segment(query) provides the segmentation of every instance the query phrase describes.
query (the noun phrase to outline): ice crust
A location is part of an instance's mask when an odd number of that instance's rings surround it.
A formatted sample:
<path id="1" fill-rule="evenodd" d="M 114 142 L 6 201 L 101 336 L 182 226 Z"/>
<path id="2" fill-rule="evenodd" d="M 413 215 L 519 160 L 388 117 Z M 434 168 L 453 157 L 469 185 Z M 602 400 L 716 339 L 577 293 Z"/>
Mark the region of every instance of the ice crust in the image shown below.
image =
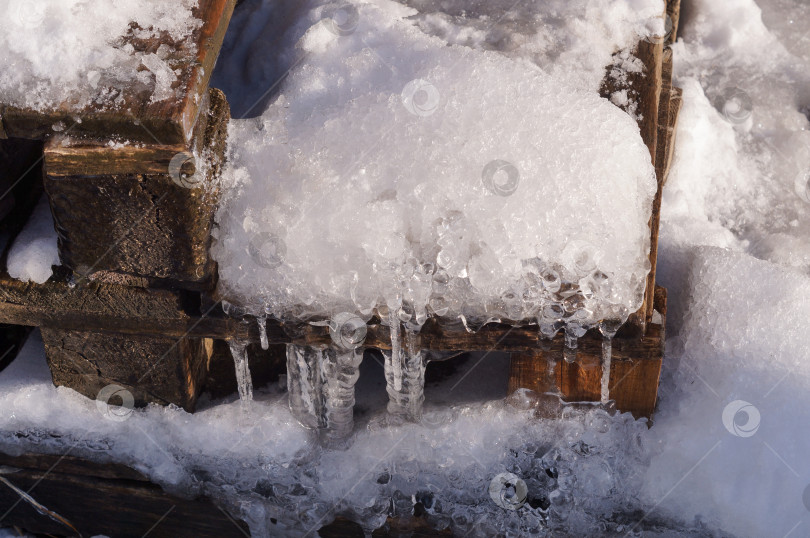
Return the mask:
<path id="1" fill-rule="evenodd" d="M 191 12 L 199 0 L 174 0 L 170 2 L 155 0 L 0 0 L 0 73 L 0 99 L 4 104 L 37 109 L 50 109 L 63 104 L 78 108 L 94 105 L 104 108 L 116 108 L 122 105 L 122 89 L 136 88 L 149 92 L 151 103 L 175 97 L 171 84 L 177 80 L 176 67 L 168 58 L 169 45 L 163 44 L 155 51 L 138 51 L 124 38 L 146 39 L 159 35 L 168 36 L 181 55 L 188 58 L 196 55 L 196 48 L 184 41 L 200 23 Z"/>
<path id="2" fill-rule="evenodd" d="M 432 400 L 443 399 L 445 405 L 427 407 L 421 424 L 379 425 L 385 407 L 377 405 L 384 396 L 382 368 L 373 360 L 364 360 L 358 404 L 378 411 L 365 415 L 347 447 L 336 449 L 321 446 L 315 433 L 302 429 L 285 404 L 286 396 L 276 385 L 258 389 L 247 418 L 238 401 L 206 403 L 193 416 L 178 408 L 153 406 L 128 413 L 106 414 L 104 405 L 52 384 L 36 334 L 16 362 L 0 375 L 0 450 L 13 454 L 31 449 L 58 454 L 68 451 L 74 456 L 126 463 L 147 474 L 171 492 L 212 495 L 222 506 L 250 524 L 252 536 L 299 536 L 313 532 L 340 514 L 360 522 L 369 531 L 382 525 L 389 515 L 410 517 L 417 502 L 426 508 L 426 517 L 439 528 L 450 528 L 457 534 L 473 536 L 538 533 L 542 536 L 622 535 L 629 530 L 642 503 L 637 494 L 647 450 L 647 426 L 627 415 L 611 416 L 601 409 L 568 410 L 564 421 L 534 420 L 531 395 L 507 404 L 503 400 L 463 402 L 472 395 L 464 389 L 453 393 L 449 388 L 462 381 L 462 388 L 489 387 L 494 376 L 491 365 L 507 363 L 492 359 L 463 380 L 461 371 L 428 391 Z M 499 473 L 514 473 L 526 482 L 530 494 L 517 510 L 506 509 L 492 501 L 489 486 Z M 640 526 L 650 536 L 667 536 L 674 523 L 657 518 Z M 709 536 L 686 524 L 678 527 L 686 535 Z"/>
<path id="3" fill-rule="evenodd" d="M 56 232 L 47 197 L 43 195 L 23 229 L 16 238 L 8 254 L 7 269 L 10 276 L 23 281 L 31 281 L 41 284 L 47 281 L 53 273 L 52 266 L 60 265 L 58 250 L 58 237 Z"/>
<path id="4" fill-rule="evenodd" d="M 223 199 L 217 218 L 220 227 L 212 251 L 219 264 L 221 294 L 228 300 L 283 319 L 309 319 L 349 311 L 368 318 L 376 312 L 385 320 L 392 309 L 400 320 L 418 328 L 429 314 L 463 318 L 474 325 L 489 320 L 537 320 L 558 330 L 564 321 L 587 326 L 607 317 L 623 319 L 640 305 L 648 268 L 649 214 L 656 183 L 648 152 L 632 119 L 596 93 L 595 82 L 569 81 L 561 74 L 579 71 L 602 76 L 615 46 L 638 39 L 628 18 L 640 25 L 651 16 L 629 11 L 635 3 L 649 11 L 659 2 L 611 2 L 616 10 L 597 15 L 591 3 L 554 4 L 547 14 L 539 5 L 526 32 L 536 29 L 549 35 L 507 51 L 488 51 L 479 40 L 469 46 L 423 32 L 420 12 L 393 2 L 350 3 L 351 28 L 335 31 L 330 3 L 297 16 L 311 22 L 306 31 L 297 26 L 286 33 L 299 34 L 291 69 L 260 117 L 232 123 L 229 142 L 231 159 L 223 180 Z M 550 16 L 586 13 L 593 33 L 577 32 L 571 59 L 588 46 L 602 66 L 576 65 L 575 59 L 552 61 L 561 45 L 546 48 L 547 56 L 537 54 L 542 41 L 567 35 L 571 26 Z M 268 56 L 268 71 L 278 70 L 277 59 Z M 469 19 L 478 25 L 488 15 L 482 14 Z"/>

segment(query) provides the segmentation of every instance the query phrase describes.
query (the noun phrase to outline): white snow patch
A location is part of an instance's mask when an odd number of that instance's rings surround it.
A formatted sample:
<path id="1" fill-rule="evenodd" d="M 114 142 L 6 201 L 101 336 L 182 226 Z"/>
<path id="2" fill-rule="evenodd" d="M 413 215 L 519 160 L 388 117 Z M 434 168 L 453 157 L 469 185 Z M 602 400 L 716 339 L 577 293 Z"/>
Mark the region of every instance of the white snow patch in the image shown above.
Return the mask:
<path id="1" fill-rule="evenodd" d="M 31 281 L 41 284 L 47 281 L 52 275 L 52 266 L 60 264 L 57 244 L 58 238 L 55 229 L 47 196 L 43 196 L 23 229 L 16 238 L 8 254 L 7 269 L 10 276 L 23 281 Z"/>

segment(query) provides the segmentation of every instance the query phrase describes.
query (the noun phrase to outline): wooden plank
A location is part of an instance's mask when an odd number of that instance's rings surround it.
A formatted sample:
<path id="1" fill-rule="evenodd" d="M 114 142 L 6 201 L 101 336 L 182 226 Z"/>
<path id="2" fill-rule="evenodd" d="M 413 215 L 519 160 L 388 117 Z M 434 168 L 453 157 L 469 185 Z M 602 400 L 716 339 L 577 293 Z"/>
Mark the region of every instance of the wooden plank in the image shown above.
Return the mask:
<path id="1" fill-rule="evenodd" d="M 191 146 L 150 145 L 117 147 L 83 141 L 52 139 L 44 146 L 45 184 L 59 238 L 59 251 L 61 262 L 84 278 L 100 270 L 116 272 L 147 278 L 155 286 L 166 285 L 194 289 L 210 289 L 215 282 L 215 264 L 209 253 L 214 216 L 218 201 L 217 178 L 224 162 L 229 109 L 223 93 L 214 89 L 208 91 L 210 106 L 206 108 L 205 121 L 199 121 Z M 180 171 L 194 172 L 198 166 L 201 171 L 189 181 Z M 194 164 L 192 152 L 206 161 Z M 182 169 L 184 163 L 191 167 Z"/>
<path id="2" fill-rule="evenodd" d="M 653 161 L 655 168 L 657 188 L 652 207 L 652 211 L 649 226 L 651 235 L 649 259 L 651 260 L 651 268 L 647 276 L 647 289 L 654 289 L 657 270 L 658 237 L 659 235 L 661 204 L 665 179 L 668 172 L 669 163 L 667 159 L 668 151 L 666 145 L 669 139 L 666 135 L 668 125 L 669 115 L 673 61 L 671 48 L 666 48 L 662 55 L 662 79 L 656 125 L 656 152 Z M 652 316 L 654 307 L 652 294 L 646 293 L 643 307 L 645 319 L 648 323 Z"/>
<path id="3" fill-rule="evenodd" d="M 152 402 L 161 405 L 174 404 L 192 413 L 207 376 L 208 367 L 213 351 L 213 341 L 209 339 L 168 337 L 156 335 L 123 335 L 111 333 L 67 330 L 42 327 L 41 332 L 47 361 L 51 372 L 54 385 L 68 387 L 92 399 L 96 399 L 107 385 L 120 385 L 132 395 L 135 406 L 142 407 Z"/>
<path id="4" fill-rule="evenodd" d="M 67 281 L 54 278 L 42 285 L 17 281 L 0 272 L 0 323 L 125 334 L 224 339 L 239 339 L 255 343 L 260 341 L 258 325 L 249 318 L 243 321 L 226 317 L 219 306 L 200 313 L 199 296 L 193 293 L 141 288 L 101 282 L 83 282 L 71 287 Z M 460 323 L 430 318 L 420 332 L 423 348 L 444 351 L 498 350 L 507 351 L 533 351 L 543 344 L 536 326 L 515 327 L 503 324 L 488 324 L 475 333 L 467 332 Z M 277 344 L 327 345 L 331 343 L 328 327 L 308 325 L 288 326 L 271 319 L 266 321 L 269 342 Z M 652 357 L 657 351 L 647 338 L 642 338 L 637 327 L 626 325 L 619 333 L 628 343 L 618 343 L 617 352 Z M 365 346 L 390 350 L 390 330 L 373 319 L 369 325 Z M 597 350 L 601 344 L 597 331 L 590 331 L 579 343 L 583 349 Z M 563 337 L 559 334 L 554 343 L 561 346 Z"/>
<path id="5" fill-rule="evenodd" d="M 79 109 L 67 103 L 49 110 L 39 111 L 0 104 L 0 115 L 7 136 L 32 139 L 44 139 L 54 134 L 53 125 L 61 123 L 67 126 L 70 135 L 108 140 L 112 138 L 163 144 L 182 144 L 188 141 L 193 131 L 199 111 L 199 100 L 206 91 L 236 0 L 200 0 L 193 14 L 204 23 L 182 45 L 187 49 L 192 42 L 197 48 L 197 54 L 189 57 L 182 52 L 176 53 L 172 59 L 182 65 L 175 91 L 179 97 L 150 104 L 151 94 L 147 91 L 136 91 L 134 86 L 123 90 L 124 105 L 114 111 L 95 104 Z M 133 38 L 128 40 L 137 51 L 154 52 L 165 39 L 137 40 Z"/>
<path id="6" fill-rule="evenodd" d="M 513 353 L 510 372 L 509 393 L 521 388 L 527 388 L 541 394 L 559 391 L 564 400 L 571 402 L 598 402 L 601 397 L 601 349 L 591 345 L 579 346 L 576 363 L 568 363 L 562 359 L 561 345 L 555 342 L 550 349 L 544 350 L 537 349 L 533 352 Z M 664 349 L 666 310 L 666 290 L 658 285 L 655 292 L 656 308 L 661 315 L 661 324 L 653 323 L 648 324 L 648 333 L 644 339 L 655 352 L 647 354 L 637 354 L 635 338 L 628 341 L 619 336 L 614 339 L 610 378 L 610 394 L 620 412 L 630 412 L 637 418 L 644 417 L 651 418 L 654 412 Z M 549 375 L 549 358 L 554 362 L 554 375 Z"/>
<path id="7" fill-rule="evenodd" d="M 636 114 L 641 137 L 650 152 L 651 161 L 654 165 L 657 150 L 658 113 L 662 84 L 663 40 L 641 40 L 631 52 L 643 65 L 642 72 L 621 72 L 618 77 L 614 66 L 609 66 L 600 91 L 601 95 L 609 100 L 615 92 L 626 91 L 630 102 L 636 104 L 635 112 L 629 106 L 625 109 Z M 648 312 L 655 289 L 648 281 L 642 307 L 630 316 L 627 322 L 638 326 L 642 332 L 649 321 Z M 651 236 L 657 239 L 657 229 L 653 229 L 651 220 Z M 653 267 L 657 261 L 651 252 L 650 261 Z"/>
<path id="8" fill-rule="evenodd" d="M 22 456 L 10 456 L 0 453 L 0 466 L 7 466 L 12 472 L 1 475 L 7 480 L 53 512 L 66 519 L 84 536 L 142 536 L 159 537 L 196 536 L 241 537 L 250 535 L 246 523 L 226 513 L 205 497 L 185 498 L 164 492 L 160 487 L 145 480 L 142 475 L 121 465 L 110 463 L 97 463 L 69 456 L 63 458 L 50 455 L 27 454 Z M 32 533 L 62 536 L 77 534 L 68 527 L 38 512 L 29 504 L 21 500 L 19 494 L 4 484 L 0 484 L 0 525 L 18 527 Z"/>
<path id="9" fill-rule="evenodd" d="M 679 26 L 681 0 L 667 0 L 666 14 L 670 18 L 671 24 L 671 32 L 668 41 L 669 44 L 676 42 Z"/>

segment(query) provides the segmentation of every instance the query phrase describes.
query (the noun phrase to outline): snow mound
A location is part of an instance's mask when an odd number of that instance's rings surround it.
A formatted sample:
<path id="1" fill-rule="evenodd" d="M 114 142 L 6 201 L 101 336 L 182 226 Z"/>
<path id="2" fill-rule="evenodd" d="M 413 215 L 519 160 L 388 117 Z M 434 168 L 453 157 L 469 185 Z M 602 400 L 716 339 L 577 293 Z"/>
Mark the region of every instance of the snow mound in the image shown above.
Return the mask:
<path id="1" fill-rule="evenodd" d="M 7 269 L 10 277 L 24 281 L 31 281 L 41 284 L 47 281 L 52 275 L 52 267 L 60 264 L 58 249 L 58 238 L 54 225 L 47 196 L 43 196 L 23 229 L 16 238 L 8 254 Z"/>
<path id="2" fill-rule="evenodd" d="M 649 156 L 634 121 L 591 89 L 574 85 L 557 75 L 553 61 L 546 70 L 526 58 L 456 45 L 422 31 L 411 18 L 419 12 L 390 1 L 341 5 L 328 4 L 305 16 L 315 21 L 296 44 L 299 57 L 261 118 L 232 123 L 230 168 L 226 171 L 214 255 L 219 264 L 221 294 L 230 301 L 282 318 L 306 319 L 348 311 L 368 318 L 376 311 L 384 320 L 391 314 L 418 328 L 429 314 L 458 317 L 475 324 L 494 319 L 511 320 L 536 319 L 552 333 L 563 325 L 590 326 L 603 319 L 624 319 L 641 304 L 649 261 L 649 214 L 656 183 Z M 603 41 L 595 40 L 596 50 L 610 60 Z M 562 35 L 568 27 L 561 23 L 555 30 Z"/>

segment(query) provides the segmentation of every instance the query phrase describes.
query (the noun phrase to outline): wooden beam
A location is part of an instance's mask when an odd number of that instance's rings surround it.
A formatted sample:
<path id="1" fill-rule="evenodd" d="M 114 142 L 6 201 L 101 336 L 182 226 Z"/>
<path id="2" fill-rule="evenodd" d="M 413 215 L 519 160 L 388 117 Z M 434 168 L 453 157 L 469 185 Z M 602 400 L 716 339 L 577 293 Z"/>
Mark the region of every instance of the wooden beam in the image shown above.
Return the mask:
<path id="1" fill-rule="evenodd" d="M 240 538 L 248 535 L 249 529 L 245 523 L 225 512 L 205 497 L 185 498 L 167 493 L 140 473 L 121 464 L 94 462 L 73 456 L 58 456 L 39 454 L 12 456 L 0 453 L 0 464 L 6 472 L 1 475 L 15 487 L 28 493 L 34 500 L 71 523 L 83 535 L 172 537 L 181 536 L 216 536 Z M 21 498 L 19 493 L 0 482 L 0 525 L 19 527 L 29 532 L 46 535 L 71 536 L 77 534 L 68 527 L 41 513 Z"/>
<path id="2" fill-rule="evenodd" d="M 61 123 L 69 127 L 69 135 L 103 139 L 118 139 L 171 145 L 187 143 L 192 133 L 200 110 L 200 100 L 206 90 L 234 8 L 235 0 L 200 0 L 193 14 L 204 23 L 188 38 L 197 48 L 196 56 L 186 57 L 182 51 L 172 59 L 182 65 L 175 91 L 178 98 L 152 103 L 150 92 L 137 91 L 135 85 L 122 89 L 123 105 L 114 109 L 95 104 L 80 109 L 68 103 L 46 110 L 15 107 L 0 100 L 0 115 L 7 136 L 31 139 L 44 139 L 56 134 L 51 126 Z M 129 39 L 135 50 L 153 52 L 161 43 L 161 36 L 148 40 Z"/>
<path id="3" fill-rule="evenodd" d="M 530 389 L 539 394 L 558 392 L 568 402 L 600 402 L 602 373 L 601 360 L 601 338 L 595 337 L 582 342 L 578 350 L 576 363 L 568 363 L 562 359 L 561 343 L 555 341 L 549 349 L 542 351 L 538 348 L 533 352 L 512 353 L 509 389 L 510 394 L 520 388 Z M 661 323 L 650 323 L 647 327 L 648 332 L 642 340 L 626 339 L 618 335 L 614 338 L 610 377 L 610 396 L 619 411 L 630 412 L 637 418 L 644 417 L 651 418 L 655 408 L 659 380 L 664 350 L 666 311 L 666 290 L 659 286 L 655 292 L 656 308 L 661 315 Z"/>

